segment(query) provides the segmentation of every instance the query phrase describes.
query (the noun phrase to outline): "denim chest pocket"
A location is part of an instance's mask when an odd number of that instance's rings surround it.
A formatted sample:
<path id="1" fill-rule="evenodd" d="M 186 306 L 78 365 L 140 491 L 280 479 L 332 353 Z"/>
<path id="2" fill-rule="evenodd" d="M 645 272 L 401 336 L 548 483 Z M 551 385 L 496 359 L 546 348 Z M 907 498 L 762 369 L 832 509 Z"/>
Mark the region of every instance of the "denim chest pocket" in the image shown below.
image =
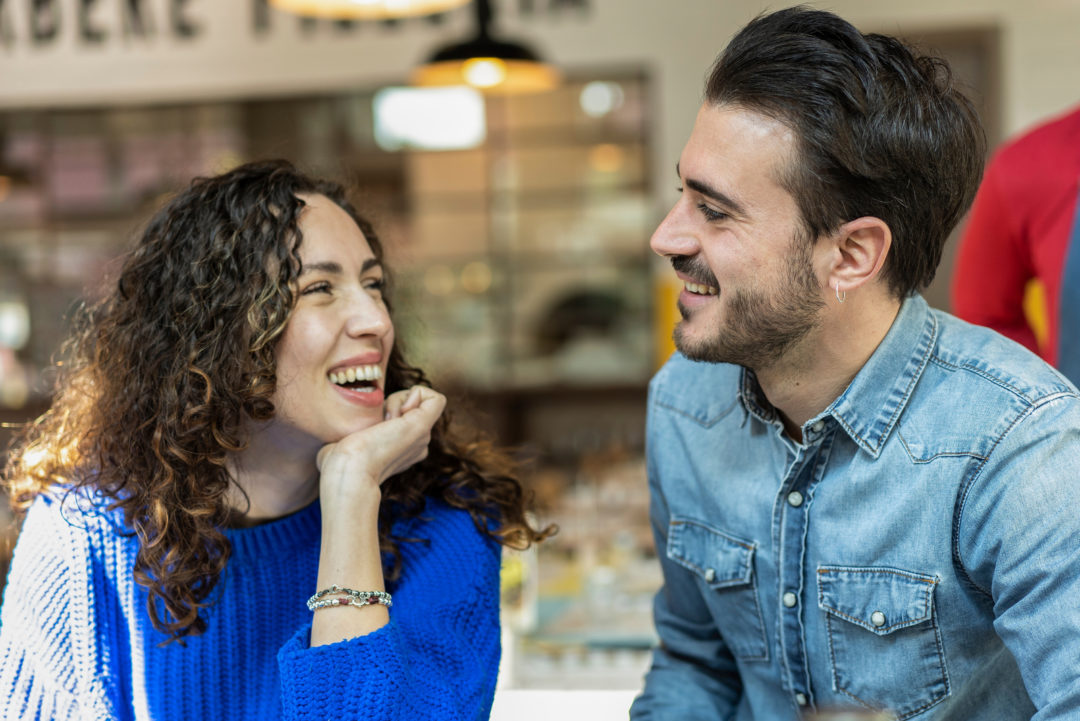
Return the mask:
<path id="1" fill-rule="evenodd" d="M 934 592 L 938 579 L 934 576 L 881 567 L 848 567 L 824 566 L 818 568 L 819 609 L 824 612 L 828 637 L 833 689 L 870 708 L 887 711 L 902 720 L 916 716 L 945 698 L 949 692 L 949 683 L 940 633 L 934 613 Z"/>
<path id="2" fill-rule="evenodd" d="M 764 626 L 756 586 L 754 568 L 754 556 L 756 544 L 727 534 L 698 521 L 675 517 L 670 521 L 667 549 L 668 557 L 697 576 L 705 600 L 725 642 L 735 657 L 745 661 L 765 661 L 768 657 Z"/>

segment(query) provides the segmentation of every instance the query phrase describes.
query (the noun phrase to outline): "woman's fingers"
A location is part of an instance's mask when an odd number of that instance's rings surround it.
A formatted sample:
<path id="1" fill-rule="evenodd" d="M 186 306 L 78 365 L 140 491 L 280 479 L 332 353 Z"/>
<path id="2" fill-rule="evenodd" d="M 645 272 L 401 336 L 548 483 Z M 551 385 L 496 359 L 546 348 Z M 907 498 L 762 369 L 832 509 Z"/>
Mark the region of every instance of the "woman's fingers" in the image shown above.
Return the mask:
<path id="1" fill-rule="evenodd" d="M 353 478 L 365 476 L 380 484 L 387 478 L 408 468 L 427 457 L 432 428 L 445 408 L 446 400 L 442 394 L 424 386 L 417 386 L 391 394 L 386 403 L 386 421 L 349 435 L 335 443 L 328 444 L 319 451 L 316 460 L 320 473 L 325 475 L 332 466 L 334 475 L 342 475 Z"/>
<path id="2" fill-rule="evenodd" d="M 421 386 L 415 386 L 409 390 L 409 392 L 402 406 L 401 411 L 403 414 L 419 406 L 423 389 Z"/>
<path id="3" fill-rule="evenodd" d="M 434 410 L 435 405 L 439 406 L 434 416 L 441 414 L 446 402 L 445 396 L 430 388 L 423 386 L 414 386 L 411 388 L 393 393 L 387 398 L 385 416 L 387 420 L 399 417 L 424 405 L 430 410 Z"/>
<path id="4" fill-rule="evenodd" d="M 429 427 L 433 426 L 435 422 L 442 413 L 446 404 L 446 397 L 430 388 L 415 386 L 402 407 L 402 415 L 414 411 L 420 411 L 424 422 L 429 422 Z"/>
<path id="5" fill-rule="evenodd" d="M 417 386 L 410 390 L 395 410 L 395 416 L 385 421 L 379 431 L 387 436 L 387 443 L 398 444 L 402 451 L 393 467 L 383 478 L 389 477 L 427 457 L 432 428 L 445 408 L 446 400 L 443 395 L 429 388 Z"/>
<path id="6" fill-rule="evenodd" d="M 388 397 L 385 404 L 385 418 L 390 419 L 400 417 L 402 413 L 409 409 L 406 404 L 414 403 L 411 407 L 415 407 L 414 398 L 418 397 L 419 393 L 419 385 L 412 388 L 395 392 Z"/>

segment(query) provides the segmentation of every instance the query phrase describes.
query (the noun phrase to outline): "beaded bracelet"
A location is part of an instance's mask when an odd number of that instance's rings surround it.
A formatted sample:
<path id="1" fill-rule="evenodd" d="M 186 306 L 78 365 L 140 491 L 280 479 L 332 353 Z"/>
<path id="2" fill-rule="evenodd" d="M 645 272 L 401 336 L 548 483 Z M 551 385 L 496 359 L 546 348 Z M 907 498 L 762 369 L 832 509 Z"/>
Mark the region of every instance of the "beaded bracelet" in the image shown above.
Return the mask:
<path id="1" fill-rule="evenodd" d="M 392 606 L 392 599 L 391 594 L 381 591 L 358 591 L 333 585 L 329 588 L 319 591 L 308 599 L 307 606 L 311 612 L 323 608 L 350 605 L 354 606 L 377 605 Z M 333 594 L 345 594 L 332 598 L 324 598 Z"/>

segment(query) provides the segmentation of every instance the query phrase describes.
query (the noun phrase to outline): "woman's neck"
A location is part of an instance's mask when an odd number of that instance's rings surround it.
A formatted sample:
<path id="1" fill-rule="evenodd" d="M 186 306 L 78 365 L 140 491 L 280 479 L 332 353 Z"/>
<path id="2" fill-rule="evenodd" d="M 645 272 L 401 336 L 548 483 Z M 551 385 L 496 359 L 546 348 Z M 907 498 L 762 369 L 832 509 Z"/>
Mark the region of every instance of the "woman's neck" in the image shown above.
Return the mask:
<path id="1" fill-rule="evenodd" d="M 319 476 L 315 460 L 320 445 L 314 442 L 300 446 L 278 436 L 272 421 L 252 432 L 247 448 L 229 457 L 227 464 L 235 483 L 229 490 L 228 501 L 234 512 L 233 525 L 242 526 L 255 525 L 286 516 L 308 505 L 318 498 Z"/>

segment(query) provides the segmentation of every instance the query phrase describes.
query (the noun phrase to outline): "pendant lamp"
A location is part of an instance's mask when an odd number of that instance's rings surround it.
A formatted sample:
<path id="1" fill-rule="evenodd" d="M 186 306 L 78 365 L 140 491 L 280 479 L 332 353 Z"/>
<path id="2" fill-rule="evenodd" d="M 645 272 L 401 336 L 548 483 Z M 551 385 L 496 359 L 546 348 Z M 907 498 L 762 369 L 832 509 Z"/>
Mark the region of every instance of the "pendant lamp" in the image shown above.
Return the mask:
<path id="1" fill-rule="evenodd" d="M 561 76 L 554 67 L 543 62 L 536 53 L 526 46 L 516 42 L 497 39 L 489 33 L 493 15 L 490 0 L 474 0 L 478 32 L 471 39 L 439 49 L 425 63 L 414 70 L 411 80 L 413 85 L 427 87 L 466 85 L 494 94 L 519 94 L 545 91 L 557 87 Z"/>
<path id="2" fill-rule="evenodd" d="M 364 20 L 381 20 L 420 16 L 438 13 L 461 7 L 470 0 L 269 0 L 269 6 L 303 16 L 333 19 Z"/>

